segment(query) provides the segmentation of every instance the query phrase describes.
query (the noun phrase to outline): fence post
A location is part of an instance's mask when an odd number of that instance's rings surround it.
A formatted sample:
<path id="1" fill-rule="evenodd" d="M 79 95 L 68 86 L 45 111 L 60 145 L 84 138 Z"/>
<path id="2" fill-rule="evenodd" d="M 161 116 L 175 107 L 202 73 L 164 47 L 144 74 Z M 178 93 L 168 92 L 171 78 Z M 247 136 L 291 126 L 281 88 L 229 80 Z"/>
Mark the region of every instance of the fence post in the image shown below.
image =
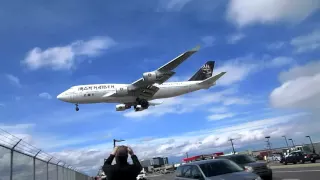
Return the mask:
<path id="1" fill-rule="evenodd" d="M 59 180 L 59 172 L 58 167 L 59 169 L 59 164 L 61 161 L 62 160 L 58 161 L 57 166 L 57 180 Z"/>
<path id="2" fill-rule="evenodd" d="M 14 179 L 13 178 L 13 153 L 15 148 L 22 140 L 21 138 L 11 149 L 11 155 L 10 170 L 10 180 Z"/>
<path id="3" fill-rule="evenodd" d="M 36 178 L 36 171 L 35 173 L 36 165 L 36 159 L 37 155 L 42 151 L 40 149 L 33 158 L 33 180 L 37 179 Z"/>
<path id="4" fill-rule="evenodd" d="M 65 166 L 66 164 L 65 162 L 62 168 L 63 170 L 63 180 L 66 178 L 64 178 L 65 176 L 65 172 L 64 174 L 65 170 Z"/>
<path id="5" fill-rule="evenodd" d="M 53 158 L 52 156 L 47 163 L 47 180 L 49 180 L 49 163 Z"/>

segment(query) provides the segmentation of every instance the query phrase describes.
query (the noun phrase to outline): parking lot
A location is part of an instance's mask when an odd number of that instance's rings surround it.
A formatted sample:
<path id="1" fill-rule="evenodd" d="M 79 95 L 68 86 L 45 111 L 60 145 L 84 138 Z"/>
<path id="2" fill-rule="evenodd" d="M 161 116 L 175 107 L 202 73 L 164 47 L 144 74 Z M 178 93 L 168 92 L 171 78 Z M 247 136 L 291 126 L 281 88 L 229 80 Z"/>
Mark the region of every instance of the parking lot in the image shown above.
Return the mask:
<path id="1" fill-rule="evenodd" d="M 273 170 L 273 180 L 319 180 L 320 174 L 320 164 L 319 162 L 314 164 L 309 163 L 303 164 L 288 165 L 276 164 L 271 167 Z M 175 176 L 173 175 L 175 174 L 168 174 L 164 175 L 158 175 L 153 177 L 149 177 L 146 179 L 155 180 L 173 180 Z"/>

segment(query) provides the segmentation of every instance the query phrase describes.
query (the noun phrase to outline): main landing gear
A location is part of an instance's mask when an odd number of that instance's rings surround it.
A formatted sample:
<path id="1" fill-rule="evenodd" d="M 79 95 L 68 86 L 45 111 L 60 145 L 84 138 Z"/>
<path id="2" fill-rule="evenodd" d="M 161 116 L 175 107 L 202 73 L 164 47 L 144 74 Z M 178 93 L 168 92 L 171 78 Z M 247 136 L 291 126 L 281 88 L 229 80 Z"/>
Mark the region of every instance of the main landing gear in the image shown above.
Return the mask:
<path id="1" fill-rule="evenodd" d="M 138 98 L 136 100 L 136 105 L 134 105 L 134 107 L 135 111 L 139 111 L 141 109 L 147 109 L 149 106 L 149 102 L 147 100 Z M 138 106 L 139 104 L 140 106 L 141 107 Z"/>
<path id="2" fill-rule="evenodd" d="M 75 110 L 78 111 L 79 111 L 79 109 L 78 104 L 75 104 L 76 106 Z"/>

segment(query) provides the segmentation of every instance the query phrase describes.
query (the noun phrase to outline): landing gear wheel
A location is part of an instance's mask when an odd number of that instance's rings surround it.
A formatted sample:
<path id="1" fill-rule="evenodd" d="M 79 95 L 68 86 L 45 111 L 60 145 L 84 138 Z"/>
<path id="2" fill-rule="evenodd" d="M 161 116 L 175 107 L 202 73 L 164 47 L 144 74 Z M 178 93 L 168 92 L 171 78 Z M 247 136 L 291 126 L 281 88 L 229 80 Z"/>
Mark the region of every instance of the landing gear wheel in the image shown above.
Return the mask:
<path id="1" fill-rule="evenodd" d="M 136 101 L 139 106 L 140 104 L 143 109 L 147 109 L 149 106 L 149 102 L 148 101 L 144 99 L 136 98 Z"/>
<path id="2" fill-rule="evenodd" d="M 149 105 L 148 101 L 142 101 L 141 104 L 142 108 L 146 109 L 150 106 Z"/>
<path id="3" fill-rule="evenodd" d="M 79 111 L 79 108 L 77 103 L 76 106 L 75 110 L 78 111 Z"/>

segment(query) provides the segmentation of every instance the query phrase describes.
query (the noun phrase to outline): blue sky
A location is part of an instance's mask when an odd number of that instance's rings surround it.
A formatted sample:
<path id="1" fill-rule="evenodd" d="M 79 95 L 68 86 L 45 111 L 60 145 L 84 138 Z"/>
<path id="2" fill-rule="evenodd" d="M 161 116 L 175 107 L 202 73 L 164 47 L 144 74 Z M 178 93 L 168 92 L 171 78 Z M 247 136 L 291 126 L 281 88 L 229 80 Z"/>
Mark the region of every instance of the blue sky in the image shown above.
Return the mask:
<path id="1" fill-rule="evenodd" d="M 183 152 L 198 153 L 227 150 L 231 151 L 227 138 L 235 137 L 240 140 L 234 144 L 243 149 L 247 147 L 264 148 L 264 136 L 269 134 L 274 137 L 274 145 L 284 146 L 280 136 L 285 134 L 296 139 L 299 143 L 306 142 L 305 135 L 314 135 L 314 140 L 319 140 L 318 130 L 313 124 L 320 124 L 315 120 L 319 115 L 316 110 L 319 106 L 316 102 L 319 98 L 320 89 L 316 85 L 319 81 L 320 66 L 319 55 L 320 39 L 319 12 L 320 2 L 312 0 L 283 0 L 276 3 L 265 0 L 254 2 L 247 0 L 210 1 L 180 0 L 93 1 L 58 1 L 53 2 L 35 1 L 29 2 L 11 1 L 1 3 L 0 10 L 1 14 L 0 43 L 1 53 L 0 80 L 2 85 L 0 99 L 0 127 L 61 158 L 88 172 L 94 172 L 101 163 L 101 159 L 109 154 L 113 137 L 126 139 L 125 143 L 133 146 L 142 159 L 156 155 L 168 155 L 179 161 Z M 57 100 L 56 96 L 69 87 L 79 84 L 102 83 L 130 83 L 140 78 L 143 72 L 154 70 L 183 52 L 199 44 L 202 48 L 176 70 L 177 74 L 169 81 L 180 81 L 187 80 L 208 60 L 216 60 L 215 73 L 227 71 L 226 75 L 213 88 L 170 99 L 166 99 L 162 105 L 137 113 L 131 111 L 115 112 L 115 104 L 82 105 L 79 112 L 74 111 L 74 106 Z M 76 156 L 89 149 L 96 149 L 96 154 L 91 157 L 92 163 L 83 165 L 88 159 L 76 160 Z M 66 156 L 66 150 L 70 155 Z"/>

